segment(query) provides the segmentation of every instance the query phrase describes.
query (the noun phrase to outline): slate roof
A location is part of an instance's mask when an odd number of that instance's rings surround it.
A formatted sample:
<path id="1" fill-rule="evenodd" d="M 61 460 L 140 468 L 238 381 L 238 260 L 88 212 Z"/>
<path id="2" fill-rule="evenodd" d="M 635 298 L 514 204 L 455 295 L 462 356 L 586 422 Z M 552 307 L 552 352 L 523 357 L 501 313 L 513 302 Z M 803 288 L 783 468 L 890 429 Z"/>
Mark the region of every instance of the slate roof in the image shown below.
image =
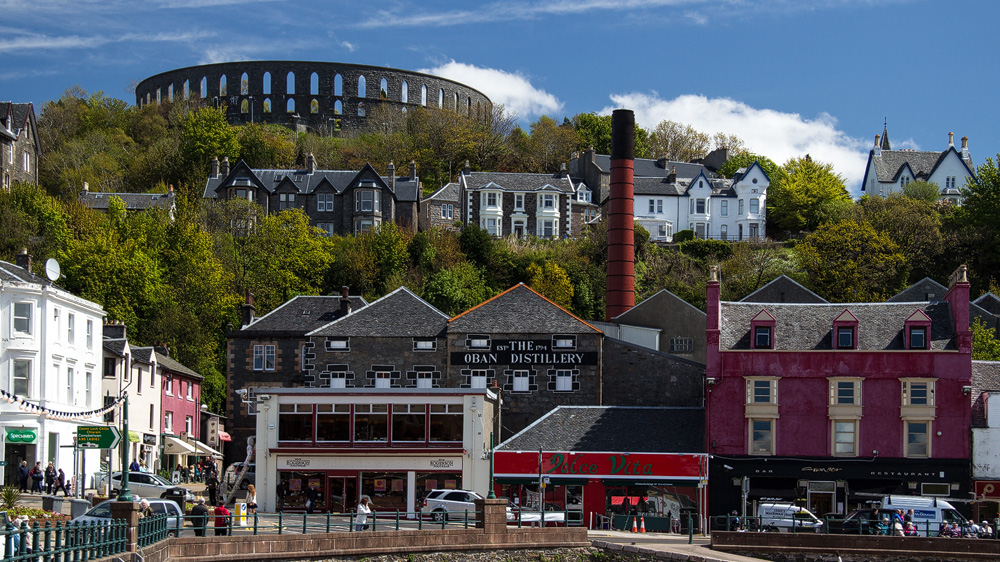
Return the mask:
<path id="1" fill-rule="evenodd" d="M 47 278 L 31 273 L 15 264 L 3 261 L 0 261 L 0 281 L 18 283 L 30 283 L 46 285 L 53 285 Z"/>
<path id="2" fill-rule="evenodd" d="M 613 318 L 613 322 L 628 323 L 631 316 L 635 316 L 646 308 L 669 310 L 675 304 L 687 307 L 691 309 L 701 316 L 706 317 L 706 313 L 670 291 L 666 289 L 661 290 L 636 304 L 628 310 Z"/>
<path id="3" fill-rule="evenodd" d="M 26 125 L 33 111 L 33 105 L 30 103 L 16 103 L 9 101 L 7 102 L 0 102 L 0 121 L 6 122 L 9 129 L 16 132 Z"/>
<path id="4" fill-rule="evenodd" d="M 704 408 L 624 407 L 594 406 L 559 406 L 497 447 L 498 450 L 515 451 L 634 452 L 665 453 L 704 453 Z"/>
<path id="5" fill-rule="evenodd" d="M 781 275 L 744 298 L 739 302 L 770 303 L 796 303 L 813 304 L 828 303 L 828 301 L 785 275 Z"/>
<path id="6" fill-rule="evenodd" d="M 947 287 L 928 277 L 925 277 L 901 291 L 897 294 L 889 298 L 886 302 L 916 302 L 936 300 L 942 300 L 948 291 Z"/>
<path id="7" fill-rule="evenodd" d="M 973 301 L 974 304 L 988 312 L 995 315 L 1000 314 L 1000 298 L 999 298 L 991 292 L 988 292 Z"/>
<path id="8" fill-rule="evenodd" d="M 972 168 L 970 162 L 962 158 L 961 154 L 953 146 L 943 151 L 922 151 L 904 150 L 900 151 L 882 150 L 879 156 L 872 149 L 870 156 L 876 173 L 876 177 L 879 182 L 896 182 L 902 170 L 908 165 L 916 179 L 927 180 L 942 161 L 952 152 L 966 165 L 970 174 L 974 176 L 975 172 Z"/>
<path id="9" fill-rule="evenodd" d="M 123 338 L 103 338 L 102 345 L 103 349 L 119 357 L 124 357 L 124 351 L 127 344 L 127 340 Z"/>
<path id="10" fill-rule="evenodd" d="M 148 364 L 152 364 L 154 359 L 154 349 L 151 347 L 131 347 L 130 350 L 133 361 L 139 361 Z"/>
<path id="11" fill-rule="evenodd" d="M 858 318 L 858 350 L 881 350 L 904 349 L 903 330 L 906 319 L 917 310 L 921 310 L 931 319 L 930 350 L 957 349 L 954 339 L 955 331 L 952 323 L 949 304 L 945 301 L 940 302 L 803 304 L 778 304 L 731 302 L 721 302 L 721 320 L 720 349 L 750 349 L 751 319 L 763 310 L 775 318 L 774 344 L 776 350 L 832 350 L 832 322 L 846 309 Z"/>
<path id="12" fill-rule="evenodd" d="M 423 199 L 422 201 L 431 201 L 429 200 L 452 202 L 458 202 L 460 197 L 460 184 L 456 182 L 450 182 L 432 194 Z"/>
<path id="13" fill-rule="evenodd" d="M 340 296 L 320 296 L 300 295 L 287 301 L 267 314 L 254 319 L 250 324 L 239 331 L 239 335 L 269 334 L 274 335 L 293 335 L 300 336 L 327 324 L 340 317 Z M 352 311 L 364 308 L 368 303 L 361 296 L 350 296 Z"/>
<path id="14" fill-rule="evenodd" d="M 971 395 L 973 401 L 971 411 L 972 427 L 987 428 L 987 402 L 982 393 L 992 391 L 1000 391 L 1000 362 L 992 361 L 973 360 L 971 384 L 973 388 Z"/>
<path id="15" fill-rule="evenodd" d="M 313 336 L 358 337 L 437 337 L 445 333 L 449 317 L 404 287 L 400 287 L 363 308 L 314 330 L 306 335 Z"/>
<path id="16" fill-rule="evenodd" d="M 124 202 L 127 210 L 143 210 L 151 208 L 160 208 L 171 209 L 175 204 L 176 195 L 172 192 L 164 194 L 152 193 L 104 193 L 85 191 L 80 194 L 79 199 L 84 206 L 99 210 L 107 210 L 109 206 L 111 197 L 118 197 Z"/>
<path id="17" fill-rule="evenodd" d="M 366 168 L 375 171 L 368 163 L 360 170 L 315 170 L 311 174 L 305 169 L 251 169 L 241 160 L 231 170 L 228 176 L 208 177 L 203 198 L 217 199 L 217 189 L 223 185 L 231 185 L 235 181 L 252 176 L 268 193 L 275 193 L 282 185 L 293 185 L 297 194 L 310 194 L 320 187 L 325 186 L 338 193 L 343 193 Z M 422 192 L 419 185 L 419 177 L 396 177 L 394 191 L 396 199 L 400 201 L 418 201 Z M 390 185 L 390 177 L 376 174 L 386 186 Z"/>
<path id="18" fill-rule="evenodd" d="M 473 308 L 454 317 L 449 322 L 449 331 L 463 333 L 501 334 L 505 333 L 548 334 L 599 333 L 601 331 L 552 302 L 523 283 L 519 284 Z"/>
<path id="19" fill-rule="evenodd" d="M 677 178 L 693 178 L 704 172 L 708 178 L 713 178 L 717 176 L 703 165 L 685 162 L 667 161 L 665 165 L 663 160 L 636 158 L 633 162 L 633 177 L 665 177 L 673 167 L 676 167 Z M 610 172 L 611 168 L 610 161 L 610 155 L 595 154 L 595 163 L 604 171 Z"/>
<path id="20" fill-rule="evenodd" d="M 460 180 L 468 190 L 477 190 L 485 188 L 492 183 L 497 185 L 508 191 L 538 191 L 546 186 L 550 186 L 561 192 L 571 193 L 575 194 L 572 181 L 568 176 L 562 176 L 556 174 L 490 172 L 471 172 L 462 175 Z"/>
<path id="21" fill-rule="evenodd" d="M 175 373 L 179 373 L 191 378 L 203 381 L 204 377 L 195 371 L 172 358 L 168 356 L 155 351 L 154 350 L 155 357 L 157 362 L 162 368 Z"/>

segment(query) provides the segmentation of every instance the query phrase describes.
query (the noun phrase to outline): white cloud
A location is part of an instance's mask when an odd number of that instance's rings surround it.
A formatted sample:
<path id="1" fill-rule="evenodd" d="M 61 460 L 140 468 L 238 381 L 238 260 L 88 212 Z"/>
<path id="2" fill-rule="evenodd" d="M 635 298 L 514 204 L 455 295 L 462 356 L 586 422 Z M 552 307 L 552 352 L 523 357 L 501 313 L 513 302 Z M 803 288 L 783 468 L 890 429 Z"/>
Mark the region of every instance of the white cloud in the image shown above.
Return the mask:
<path id="1" fill-rule="evenodd" d="M 495 103 L 503 104 L 507 110 L 522 118 L 560 113 L 564 104 L 553 95 L 532 85 L 528 78 L 518 73 L 512 73 L 497 69 L 480 67 L 452 61 L 436 67 L 419 71 L 456 81 L 481 91 Z"/>
<path id="2" fill-rule="evenodd" d="M 605 108 L 602 113 L 609 113 L 616 108 L 625 108 L 634 110 L 637 124 L 649 131 L 664 119 L 691 125 L 695 129 L 711 135 L 719 132 L 738 135 L 753 152 L 769 157 L 780 165 L 789 159 L 809 154 L 813 159 L 832 164 L 835 171 L 843 177 L 849 190 L 857 196 L 865 169 L 870 141 L 853 138 L 837 128 L 836 118 L 823 112 L 811 120 L 795 113 L 786 113 L 769 109 L 758 109 L 741 102 L 726 98 L 709 98 L 697 95 L 682 95 L 672 99 L 662 99 L 655 94 L 630 93 L 610 96 L 615 106 Z"/>
<path id="3" fill-rule="evenodd" d="M 341 41 L 340 45 L 352 53 L 358 48 L 357 45 L 347 41 Z"/>

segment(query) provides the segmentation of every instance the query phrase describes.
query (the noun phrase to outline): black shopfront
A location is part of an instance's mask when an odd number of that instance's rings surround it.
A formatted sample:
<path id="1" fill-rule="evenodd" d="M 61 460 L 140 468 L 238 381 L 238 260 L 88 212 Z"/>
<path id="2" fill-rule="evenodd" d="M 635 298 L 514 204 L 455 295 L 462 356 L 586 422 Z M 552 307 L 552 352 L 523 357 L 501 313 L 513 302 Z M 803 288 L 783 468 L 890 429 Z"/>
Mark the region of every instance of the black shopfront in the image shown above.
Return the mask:
<path id="1" fill-rule="evenodd" d="M 710 463 L 710 514 L 715 515 L 727 514 L 734 510 L 741 514 L 753 515 L 759 503 L 771 501 L 793 503 L 807 508 L 818 517 L 847 515 L 852 510 L 878 503 L 885 495 L 921 495 L 962 500 L 969 500 L 970 465 L 967 459 L 944 459 L 854 458 L 849 459 L 815 458 L 730 457 L 712 455 Z M 954 504 L 963 513 L 969 509 L 963 501 Z"/>

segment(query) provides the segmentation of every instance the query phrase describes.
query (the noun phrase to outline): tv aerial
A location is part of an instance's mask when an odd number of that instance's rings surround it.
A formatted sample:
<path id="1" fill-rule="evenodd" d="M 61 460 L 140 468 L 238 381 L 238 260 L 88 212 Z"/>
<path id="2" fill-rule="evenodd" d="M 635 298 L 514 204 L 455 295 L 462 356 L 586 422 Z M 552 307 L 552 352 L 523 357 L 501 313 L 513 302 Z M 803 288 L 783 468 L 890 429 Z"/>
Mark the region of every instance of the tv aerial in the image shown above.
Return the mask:
<path id="1" fill-rule="evenodd" d="M 45 264 L 45 270 L 46 276 L 50 281 L 54 282 L 60 277 L 61 273 L 61 268 L 58 262 L 55 258 L 49 258 Z"/>

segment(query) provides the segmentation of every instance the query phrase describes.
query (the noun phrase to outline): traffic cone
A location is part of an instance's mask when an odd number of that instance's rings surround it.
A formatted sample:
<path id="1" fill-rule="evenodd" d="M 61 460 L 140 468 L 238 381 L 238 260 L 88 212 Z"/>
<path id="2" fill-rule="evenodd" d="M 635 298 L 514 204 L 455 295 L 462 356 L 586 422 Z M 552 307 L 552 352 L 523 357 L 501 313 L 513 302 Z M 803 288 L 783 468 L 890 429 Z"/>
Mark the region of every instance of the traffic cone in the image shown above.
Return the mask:
<path id="1" fill-rule="evenodd" d="M 632 532 L 634 533 L 638 532 L 637 525 L 637 518 L 633 518 Z"/>
<path id="2" fill-rule="evenodd" d="M 644 517 L 642 517 L 638 533 L 645 533 L 646 531 L 644 524 Z"/>

